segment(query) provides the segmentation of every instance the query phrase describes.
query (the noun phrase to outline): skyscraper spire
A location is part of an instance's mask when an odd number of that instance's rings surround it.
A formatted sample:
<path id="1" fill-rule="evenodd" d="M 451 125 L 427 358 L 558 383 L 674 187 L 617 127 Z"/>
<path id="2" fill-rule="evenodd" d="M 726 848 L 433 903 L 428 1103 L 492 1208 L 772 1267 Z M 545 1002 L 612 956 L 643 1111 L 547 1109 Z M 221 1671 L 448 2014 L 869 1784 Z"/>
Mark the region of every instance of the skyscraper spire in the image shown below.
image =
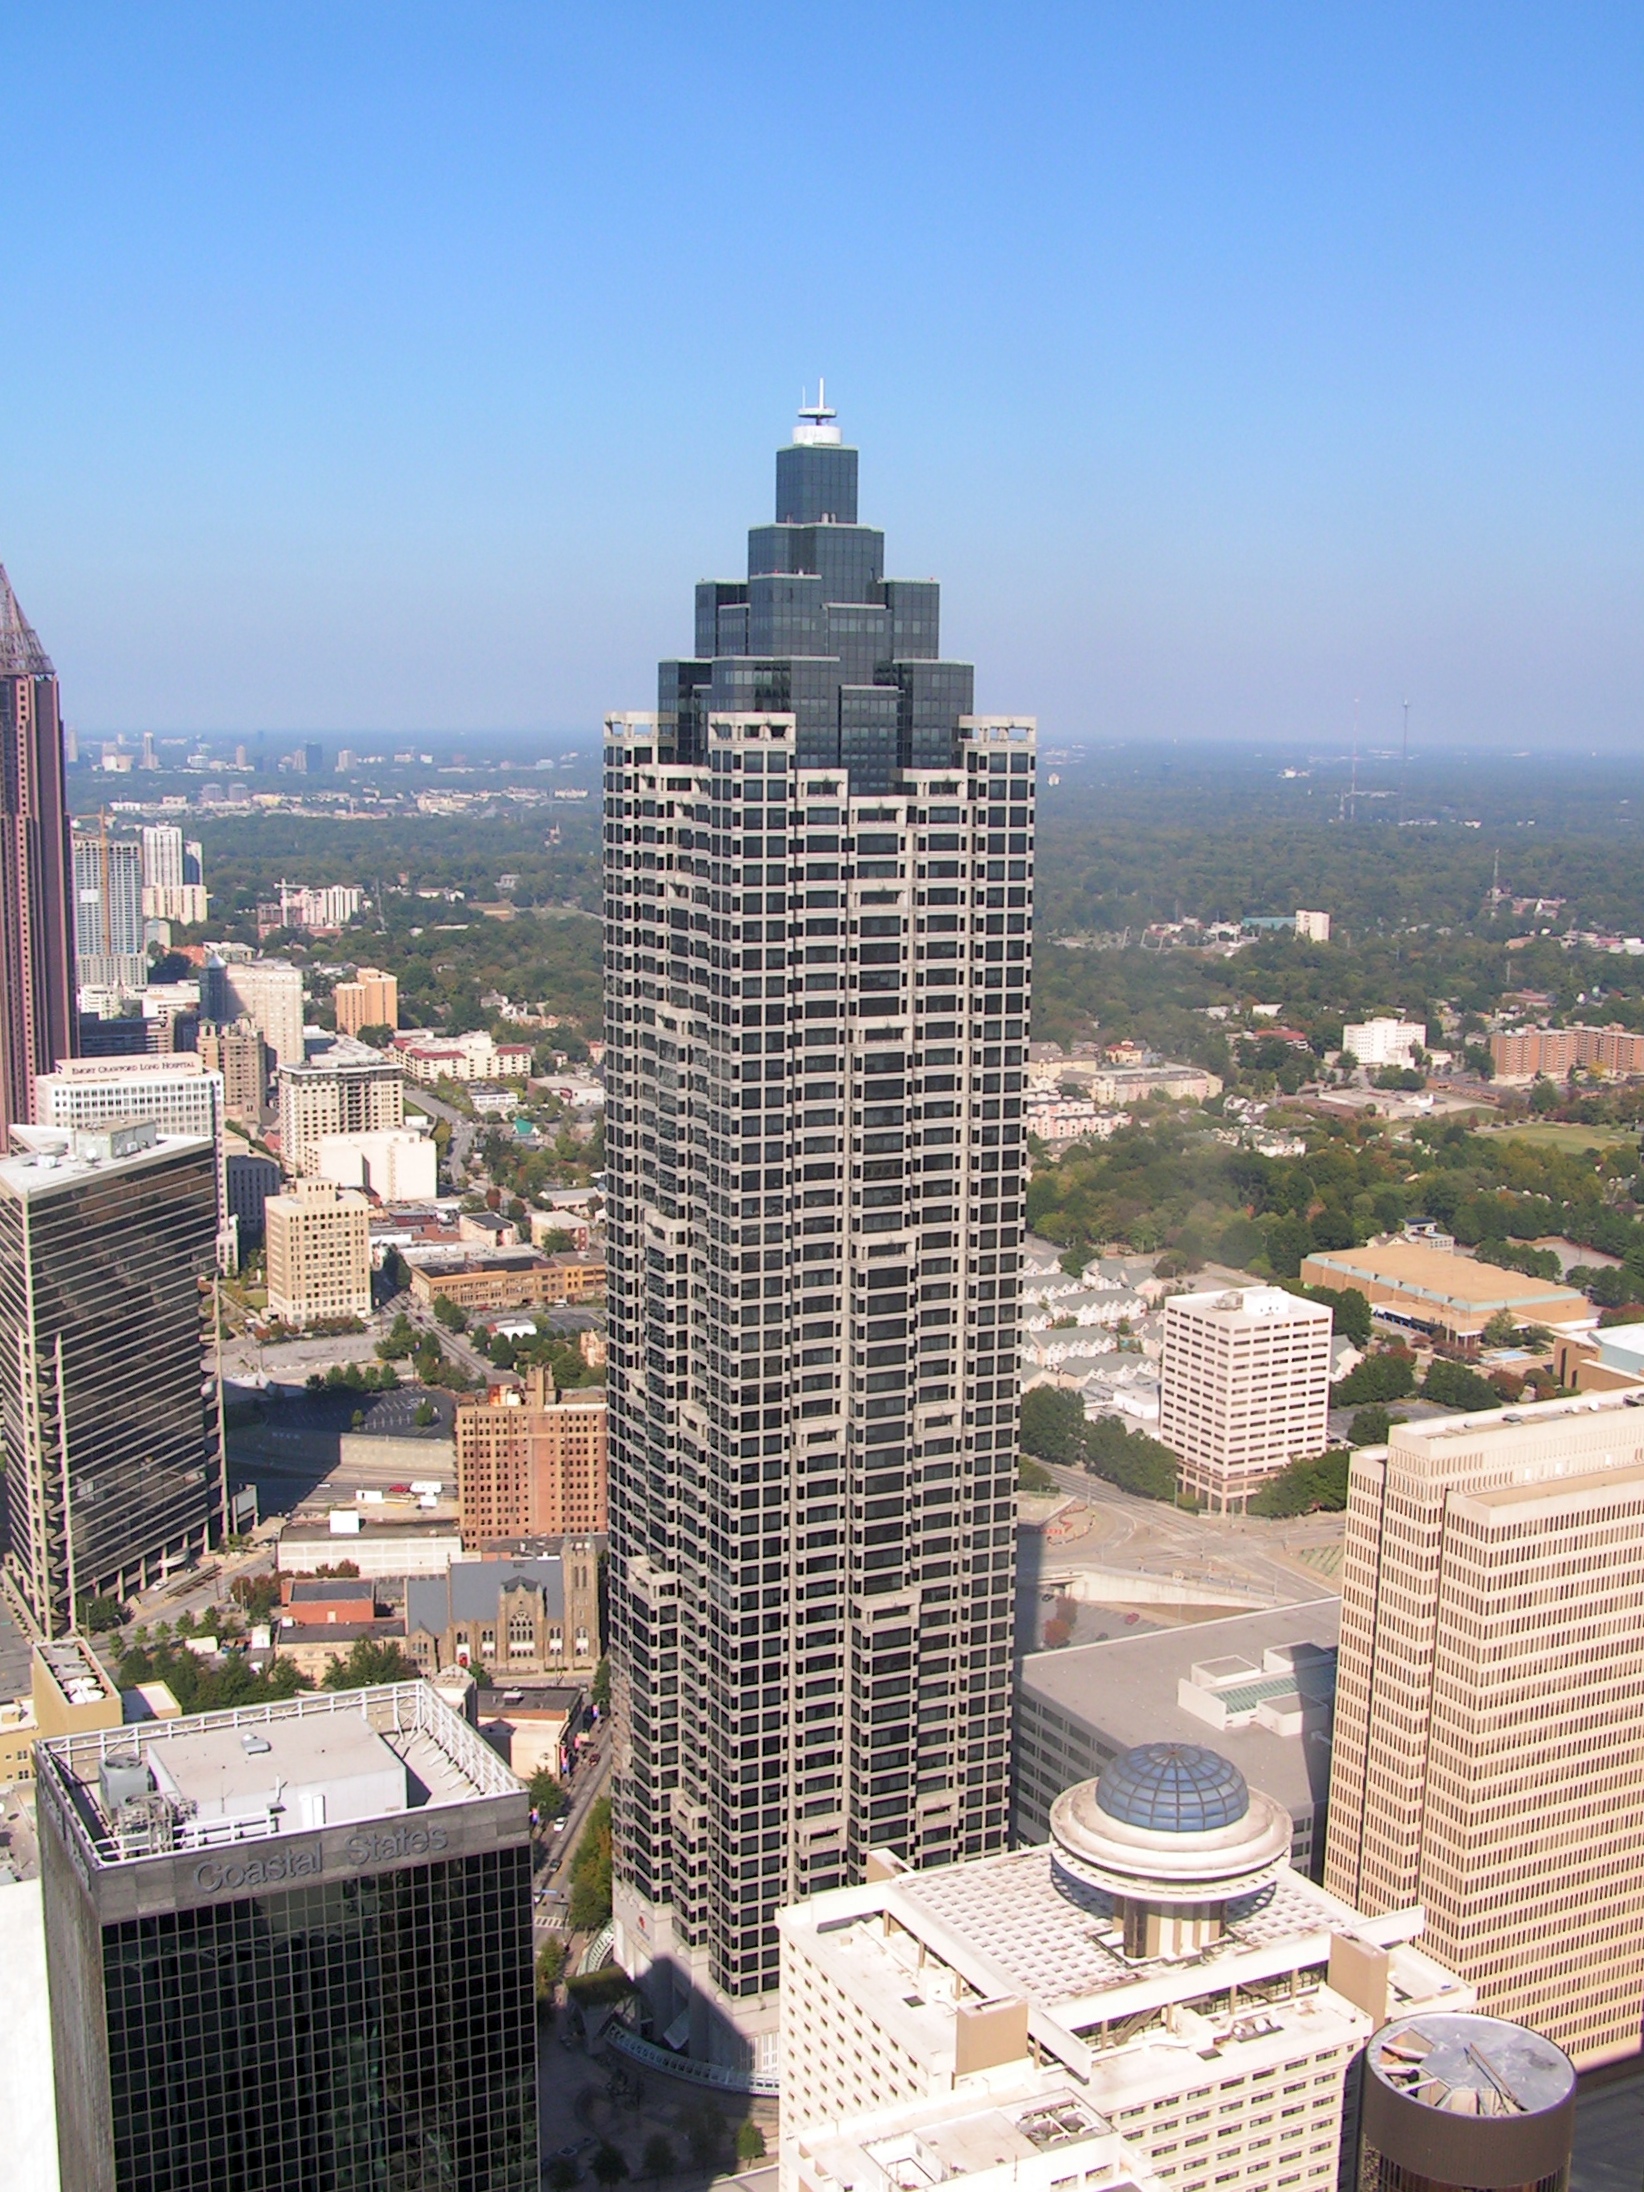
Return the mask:
<path id="1" fill-rule="evenodd" d="M 0 675 L 17 675 L 37 677 L 54 675 L 53 666 L 38 637 L 21 608 L 4 568 L 0 564 Z"/>

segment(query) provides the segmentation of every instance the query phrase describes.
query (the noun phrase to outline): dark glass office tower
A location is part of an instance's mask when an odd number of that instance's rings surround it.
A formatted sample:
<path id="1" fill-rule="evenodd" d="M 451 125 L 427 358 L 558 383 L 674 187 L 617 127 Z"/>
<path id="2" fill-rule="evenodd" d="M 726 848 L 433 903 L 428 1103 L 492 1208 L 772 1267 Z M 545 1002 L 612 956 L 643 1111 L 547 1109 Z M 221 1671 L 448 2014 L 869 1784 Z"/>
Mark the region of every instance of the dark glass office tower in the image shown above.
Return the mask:
<path id="1" fill-rule="evenodd" d="M 6 1148 L 9 1128 L 33 1118 L 33 1082 L 73 1051 L 71 993 L 74 935 L 71 915 L 69 831 L 63 768 L 57 680 L 52 665 L 0 567 L 0 1153 Z"/>
<path id="2" fill-rule="evenodd" d="M 4 1449 L 10 1559 L 15 1578 L 48 1637 L 70 1630 L 79 1601 L 105 1591 L 124 1597 L 206 1548 L 218 1528 L 223 1492 L 215 1396 L 201 1397 L 199 1283 L 216 1269 L 219 1161 L 210 1137 L 161 1134 L 153 1122 L 131 1122 L 88 1131 L 26 1127 L 15 1137 L 32 1145 L 0 1160 L 0 1446 Z"/>
<path id="3" fill-rule="evenodd" d="M 618 1726 L 616 1943 L 666 2044 L 768 2076 L 776 2074 L 777 1905 L 860 1877 L 876 1847 L 921 1864 L 997 1849 L 1005 1839 L 1023 1147 L 1022 1088 L 1030 972 L 1035 743 L 1030 721 L 973 717 L 971 669 L 937 660 L 937 587 L 883 579 L 882 535 L 857 523 L 856 458 L 819 408 L 777 459 L 777 524 L 754 531 L 748 583 L 698 589 L 699 659 L 662 665 L 662 709 L 609 723 L 605 754 L 612 1632 Z"/>
<path id="4" fill-rule="evenodd" d="M 61 1737 L 39 1747 L 37 1796 L 62 2183 L 89 2192 L 536 2192 L 538 2181 L 528 1798 L 495 1751 L 423 1681 Z"/>

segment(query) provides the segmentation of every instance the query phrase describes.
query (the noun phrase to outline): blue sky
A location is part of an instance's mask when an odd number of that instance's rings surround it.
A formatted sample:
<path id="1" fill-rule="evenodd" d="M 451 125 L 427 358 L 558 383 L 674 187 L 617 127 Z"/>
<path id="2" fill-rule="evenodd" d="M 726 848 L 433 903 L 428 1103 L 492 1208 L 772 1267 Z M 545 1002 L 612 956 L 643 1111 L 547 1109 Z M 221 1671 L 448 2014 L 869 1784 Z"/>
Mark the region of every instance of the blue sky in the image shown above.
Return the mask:
<path id="1" fill-rule="evenodd" d="M 689 647 L 691 582 L 741 570 L 745 526 L 769 514 L 772 451 L 820 369 L 863 456 L 863 515 L 888 528 L 890 569 L 945 580 L 945 647 L 978 663 L 979 706 L 1036 710 L 1049 738 L 1348 737 L 1358 696 L 1367 743 L 1391 741 L 1407 694 L 1417 741 L 1628 745 L 1644 730 L 1641 445 L 1644 15 L 1605 6 L 644 6 L 66 5 L 9 12 L 3 172 L 10 314 L 0 358 L 0 551 L 85 729 L 533 730 L 585 737 L 605 708 L 652 705 L 654 658 Z"/>

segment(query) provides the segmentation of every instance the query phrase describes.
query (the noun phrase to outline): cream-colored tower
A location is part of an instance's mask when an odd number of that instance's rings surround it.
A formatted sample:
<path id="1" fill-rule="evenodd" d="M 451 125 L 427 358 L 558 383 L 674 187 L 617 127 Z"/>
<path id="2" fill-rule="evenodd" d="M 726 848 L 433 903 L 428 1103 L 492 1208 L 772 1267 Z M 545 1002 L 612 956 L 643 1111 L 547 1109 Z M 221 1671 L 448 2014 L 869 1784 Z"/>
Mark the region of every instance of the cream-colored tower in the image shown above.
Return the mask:
<path id="1" fill-rule="evenodd" d="M 1620 1394 L 1532 1406 L 1514 1414 L 1452 1418 L 1395 1427 L 1389 1446 L 1355 1454 L 1351 1473 L 1326 1866 L 1326 1888 L 1370 1914 L 1423 1905 L 1430 1951 L 1477 1988 L 1481 2010 L 1533 2026 L 1584 2066 L 1637 2052 L 1644 1992 L 1644 1417 Z"/>
<path id="2" fill-rule="evenodd" d="M 1330 1309 L 1273 1286 L 1250 1287 L 1173 1297 L 1167 1301 L 1161 1373 L 1161 1439 L 1181 1460 L 1181 1485 L 1214 1513 L 1244 1512 L 1249 1496 L 1294 1459 L 1320 1454 L 1327 1446 L 1332 1320 Z"/>

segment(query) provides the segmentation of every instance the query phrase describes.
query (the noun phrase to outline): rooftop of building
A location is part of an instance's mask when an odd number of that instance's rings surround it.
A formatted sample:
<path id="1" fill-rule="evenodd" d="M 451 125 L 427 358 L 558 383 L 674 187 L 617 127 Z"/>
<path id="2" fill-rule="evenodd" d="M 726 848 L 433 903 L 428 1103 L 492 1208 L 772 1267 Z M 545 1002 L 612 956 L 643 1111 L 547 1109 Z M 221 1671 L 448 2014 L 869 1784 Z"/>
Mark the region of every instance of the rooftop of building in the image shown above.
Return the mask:
<path id="1" fill-rule="evenodd" d="M 1310 1302 L 1279 1287 L 1268 1285 L 1250 1285 L 1171 1297 L 1166 1304 L 1167 1315 L 1189 1313 L 1198 1319 L 1234 1328 L 1274 1322 L 1329 1323 L 1332 1314 L 1327 1305 Z"/>
<path id="2" fill-rule="evenodd" d="M 162 1133 L 150 1120 L 88 1129 L 66 1129 L 15 1126 L 10 1130 L 16 1153 L 0 1159 L 0 1186 L 24 1200 L 82 1184 L 90 1177 L 138 1172 L 161 1158 L 214 1148 L 210 1137 Z"/>
<path id="3" fill-rule="evenodd" d="M 1588 1476 L 1638 1471 L 1644 1464 L 1644 1390 L 1624 1389 L 1563 1398 L 1506 1409 L 1420 1419 L 1394 1426 L 1385 1450 L 1391 1457 L 1433 1477 L 1470 1476 L 1481 1486 L 1472 1497 L 1517 1497 L 1550 1476 L 1566 1488 Z"/>
<path id="4" fill-rule="evenodd" d="M 795 2141 L 805 2179 L 842 2192 L 918 2192 L 957 2179 L 993 2179 L 1020 2192 L 1072 2180 L 1103 2192 L 1147 2192 L 1161 2183 L 1087 2099 L 1061 2079 L 1030 2075 L 993 2094 L 944 2094 L 839 2122 L 800 2128 Z"/>
<path id="5" fill-rule="evenodd" d="M 1090 2081 L 1091 2097 L 1103 2105 L 1095 2065 L 1153 2028 L 1159 2051 L 1180 2060 L 1181 2038 L 1158 2035 L 1155 2021 L 1174 2008 L 1217 2000 L 1222 2007 L 1205 2013 L 1201 2049 L 1287 2037 L 1298 2023 L 1331 2019 L 1334 1997 L 1320 1993 L 1334 1936 L 1348 1936 L 1388 1951 L 1389 2016 L 1437 2003 L 1469 2009 L 1472 1994 L 1412 1944 L 1423 1923 L 1419 1909 L 1369 1919 L 1286 1867 L 1268 1887 L 1227 1905 L 1223 1937 L 1190 1956 L 1131 1959 L 1124 1952 L 1122 1922 L 1111 1895 L 1072 1878 L 1046 1846 L 832 1891 L 784 1911 L 778 1922 L 853 2000 L 917 2060 L 952 2066 L 958 2009 L 966 2001 L 1025 2000 L 1030 2033 L 1041 2049 Z"/>
<path id="6" fill-rule="evenodd" d="M 77 1635 L 37 1643 L 34 1647 L 35 1666 L 49 1677 L 67 1705 L 76 1706 L 101 1703 L 113 1694 L 110 1678 L 97 1659 L 91 1645 Z"/>
<path id="7" fill-rule="evenodd" d="M 412 1577 L 406 1581 L 406 1632 L 421 1629 L 441 1635 L 451 1623 L 495 1620 L 503 1592 L 523 1588 L 542 1594 L 544 1617 L 562 1619 L 565 1609 L 564 1568 L 560 1556 L 552 1555 L 526 1559 L 505 1558 L 467 1559 L 453 1563 L 444 1576 Z"/>
<path id="8" fill-rule="evenodd" d="M 168 1720 L 155 1720 L 54 1739 L 39 1747 L 40 1776 L 62 1803 L 83 1856 L 100 1867 L 420 1810 L 516 1793 L 519 1785 L 494 1751 L 422 1681 L 349 1692 L 318 1693 L 272 1703 Z"/>
<path id="9" fill-rule="evenodd" d="M 1323 1803 L 1329 1778 L 1330 1746 L 1305 1739 L 1321 1721 L 1327 1734 L 1334 1684 L 1341 1601 L 1332 1596 L 1285 1608 L 1234 1615 L 1180 1629 L 1126 1636 L 1025 1657 L 1017 1680 L 1020 1691 L 1106 1737 L 1118 1751 L 1155 1739 L 1200 1740 L 1207 1726 L 1216 1727 L 1215 1746 L 1235 1761 L 1249 1781 L 1271 1792 L 1295 1814 Z M 1298 1742 L 1255 1717 L 1262 1703 L 1292 1696 L 1305 1708 L 1303 1741 Z"/>
<path id="10" fill-rule="evenodd" d="M 477 1709 L 483 1715 L 509 1717 L 540 1715 L 550 1717 L 573 1714 L 585 1703 L 587 1693 L 581 1686 L 549 1683 L 517 1682 L 480 1689 L 477 1698 Z"/>
<path id="11" fill-rule="evenodd" d="M 1581 1293 L 1552 1282 L 1537 1280 L 1418 1242 L 1397 1240 L 1382 1246 L 1311 1252 L 1305 1260 L 1347 1280 L 1369 1278 L 1440 1306 L 1489 1315 L 1501 1309 L 1539 1320 L 1591 1323 L 1597 1314 Z"/>

